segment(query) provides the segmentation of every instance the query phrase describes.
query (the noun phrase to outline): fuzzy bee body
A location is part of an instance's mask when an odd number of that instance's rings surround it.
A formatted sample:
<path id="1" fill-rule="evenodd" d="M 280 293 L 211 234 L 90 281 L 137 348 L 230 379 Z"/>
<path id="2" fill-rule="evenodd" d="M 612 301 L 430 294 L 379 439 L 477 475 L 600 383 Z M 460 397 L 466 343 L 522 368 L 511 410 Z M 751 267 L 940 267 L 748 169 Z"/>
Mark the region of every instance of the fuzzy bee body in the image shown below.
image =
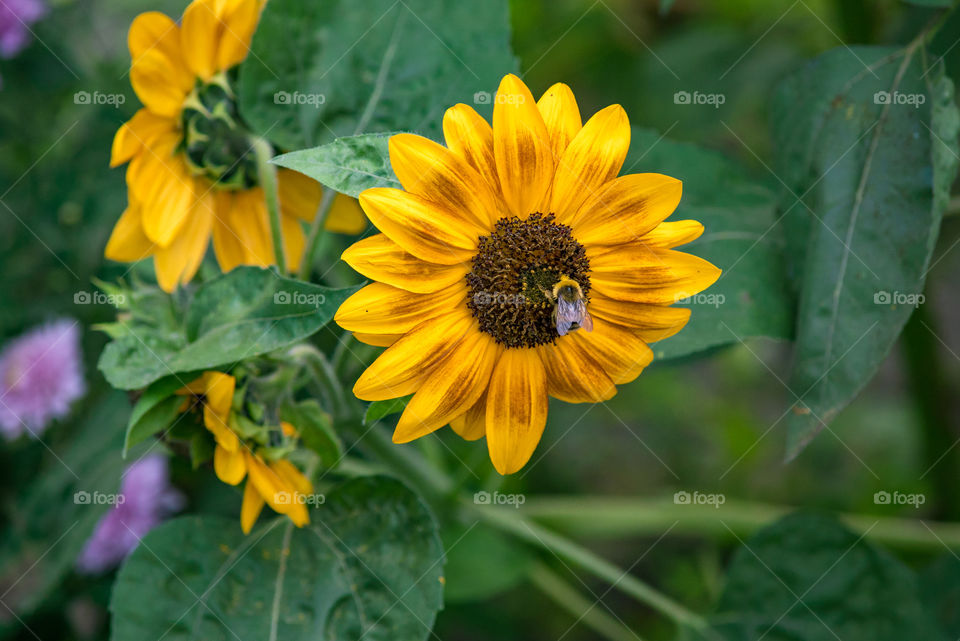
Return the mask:
<path id="1" fill-rule="evenodd" d="M 565 336 L 570 332 L 582 328 L 589 332 L 593 330 L 593 321 L 587 309 L 586 298 L 579 283 L 565 276 L 561 276 L 550 292 L 544 292 L 551 301 L 555 303 L 555 308 L 552 316 L 559 336 Z"/>

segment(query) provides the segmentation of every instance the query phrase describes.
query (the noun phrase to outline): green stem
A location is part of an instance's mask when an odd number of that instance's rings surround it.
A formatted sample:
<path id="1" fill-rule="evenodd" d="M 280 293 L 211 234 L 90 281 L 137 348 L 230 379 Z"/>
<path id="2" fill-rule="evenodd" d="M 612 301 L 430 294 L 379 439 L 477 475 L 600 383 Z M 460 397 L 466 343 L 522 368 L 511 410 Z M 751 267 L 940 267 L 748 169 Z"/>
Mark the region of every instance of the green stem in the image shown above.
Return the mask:
<path id="1" fill-rule="evenodd" d="M 631 536 L 658 535 L 670 528 L 671 535 L 733 538 L 747 536 L 794 510 L 793 507 L 727 499 L 719 508 L 709 505 L 675 504 L 672 499 L 618 498 L 594 496 L 552 496 L 539 498 L 529 497 L 518 512 L 523 516 L 573 536 L 613 538 Z M 866 535 L 872 541 L 909 551 L 942 551 L 944 546 L 960 550 L 960 524 L 858 514 L 841 513 L 837 516 L 850 528 Z"/>
<path id="2" fill-rule="evenodd" d="M 528 577 L 533 584 L 576 618 L 576 624 L 581 622 L 611 641 L 643 641 L 640 637 L 598 607 L 598 604 L 588 599 L 545 564 L 537 563 L 531 571 Z"/>
<path id="3" fill-rule="evenodd" d="M 309 230 L 305 249 L 299 269 L 299 279 L 304 280 L 309 280 L 316 253 L 325 228 L 325 224 L 337 192 L 327 187 L 323 192 L 318 211 Z"/>
<path id="4" fill-rule="evenodd" d="M 577 566 L 608 582 L 614 587 L 665 615 L 679 625 L 703 631 L 707 630 L 708 624 L 702 617 L 661 593 L 637 578 L 587 549 L 519 515 L 515 509 L 463 502 L 473 508 L 474 513 L 489 524 L 530 543 L 548 550 L 562 560 Z"/>
<path id="5" fill-rule="evenodd" d="M 276 264 L 281 274 L 287 274 L 286 263 L 283 246 L 276 168 L 270 162 L 273 156 L 273 149 L 269 142 L 262 138 L 255 138 L 252 142 L 252 147 L 254 151 L 257 164 L 259 182 L 264 192 L 267 207 Z"/>

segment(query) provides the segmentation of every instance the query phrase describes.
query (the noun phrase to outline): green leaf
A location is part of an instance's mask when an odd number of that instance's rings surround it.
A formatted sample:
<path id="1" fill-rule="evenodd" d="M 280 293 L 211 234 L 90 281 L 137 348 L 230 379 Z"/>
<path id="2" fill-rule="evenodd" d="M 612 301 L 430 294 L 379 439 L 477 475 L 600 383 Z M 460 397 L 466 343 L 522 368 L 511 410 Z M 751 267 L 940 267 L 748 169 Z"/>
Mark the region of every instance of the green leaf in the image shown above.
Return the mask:
<path id="1" fill-rule="evenodd" d="M 946 188 L 956 174 L 956 108 L 951 87 L 939 68 L 926 79 L 918 51 L 871 47 L 841 48 L 825 53 L 782 83 L 773 103 L 775 165 L 786 189 L 782 206 L 794 278 L 799 291 L 796 349 L 789 387 L 798 398 L 788 419 L 788 458 L 796 455 L 869 381 L 893 345 L 923 291 L 925 277 L 946 200 Z M 952 150 L 932 136 L 952 141 Z"/>
<path id="2" fill-rule="evenodd" d="M 110 606 L 112 614 L 111 639 L 163 638 L 167 641 L 226 639 L 238 634 L 247 639 L 293 639 L 386 641 L 427 639 L 441 604 L 443 551 L 433 517 L 419 498 L 399 482 L 385 477 L 367 477 L 346 482 L 327 495 L 324 503 L 311 511 L 311 524 L 298 530 L 284 517 L 271 520 L 244 537 L 238 521 L 209 516 L 176 518 L 151 532 L 129 558 L 117 577 Z"/>
<path id="3" fill-rule="evenodd" d="M 300 172 L 341 193 L 356 197 L 366 189 L 377 187 L 402 188 L 391 167 L 388 149 L 388 140 L 394 133 L 366 134 L 341 138 L 319 147 L 288 153 L 273 159 L 274 163 Z"/>
<path id="4" fill-rule="evenodd" d="M 720 279 L 706 291 L 686 302 L 693 310 L 689 324 L 676 335 L 652 345 L 657 359 L 669 359 L 754 337 L 791 338 L 793 303 L 785 285 L 782 232 L 775 224 L 775 197 L 767 185 L 752 178 L 732 161 L 720 154 L 689 144 L 671 141 L 650 130 L 633 129 L 630 152 L 624 165 L 623 174 L 647 172 L 667 174 L 683 181 L 683 198 L 671 220 L 694 219 L 703 223 L 705 230 L 700 239 L 676 249 L 705 258 L 723 270 Z"/>
<path id="5" fill-rule="evenodd" d="M 153 435 L 166 430 L 177 417 L 179 408 L 184 398 L 173 394 L 184 385 L 180 378 L 171 376 L 159 380 L 150 385 L 140 397 L 133 409 L 126 428 L 123 455 L 125 459 L 130 448 Z M 191 382 L 195 376 L 185 376 L 181 379 Z"/>
<path id="6" fill-rule="evenodd" d="M 364 425 L 370 425 L 378 421 L 387 416 L 402 412 L 413 395 L 409 396 L 381 401 L 374 401 L 369 404 L 365 413 L 364 420 Z"/>
<path id="7" fill-rule="evenodd" d="M 956 0 L 904 0 L 906 3 L 919 6 L 942 8 L 950 8 L 955 4 Z"/>
<path id="8" fill-rule="evenodd" d="M 905 639 L 940 639 L 920 598 L 917 579 L 912 571 L 892 556 L 841 525 L 832 517 L 796 512 L 759 531 L 738 549 L 729 566 L 725 586 L 714 618 L 717 628 L 728 641 L 751 641 L 762 638 L 766 641 L 837 641 L 901 641 Z"/>
<path id="9" fill-rule="evenodd" d="M 517 585 L 525 578 L 531 567 L 533 558 L 528 549 L 512 539 L 483 525 L 475 525 L 471 527 L 458 526 L 445 529 L 442 534 L 447 559 L 444 597 L 447 603 L 477 601 L 490 598 Z"/>
<path id="10" fill-rule="evenodd" d="M 170 374 L 183 384 L 189 382 L 181 373 L 222 367 L 290 345 L 311 335 L 328 323 L 339 305 L 358 288 L 332 289 L 280 276 L 273 270 L 247 266 L 238 268 L 200 286 L 186 309 L 184 327 L 162 333 L 143 323 L 131 323 L 129 335 L 108 344 L 101 356 L 98 366 L 112 386 L 121 389 L 138 389 Z"/>
<path id="11" fill-rule="evenodd" d="M 325 412 L 315 400 L 309 400 L 298 403 L 290 403 L 283 406 L 280 413 L 281 419 L 293 425 L 299 432 L 304 445 L 317 454 L 326 467 L 334 467 L 339 461 L 343 454 L 341 441 L 333 429 L 330 415 Z"/>
<path id="12" fill-rule="evenodd" d="M 660 6 L 659 10 L 662 17 L 668 14 L 672 8 L 674 4 L 675 0 L 660 0 Z"/>
<path id="13" fill-rule="evenodd" d="M 272 0 L 264 8 L 249 54 L 241 67 L 239 87 L 240 109 L 251 128 L 287 151 L 315 146 L 346 135 L 411 129 L 435 138 L 440 136 L 443 111 L 457 102 L 472 104 L 477 93 L 485 116 L 490 114 L 490 96 L 504 74 L 517 70 L 510 46 L 508 0 L 486 0 L 477 4 L 453 0 L 385 0 L 305 2 L 301 0 Z"/>

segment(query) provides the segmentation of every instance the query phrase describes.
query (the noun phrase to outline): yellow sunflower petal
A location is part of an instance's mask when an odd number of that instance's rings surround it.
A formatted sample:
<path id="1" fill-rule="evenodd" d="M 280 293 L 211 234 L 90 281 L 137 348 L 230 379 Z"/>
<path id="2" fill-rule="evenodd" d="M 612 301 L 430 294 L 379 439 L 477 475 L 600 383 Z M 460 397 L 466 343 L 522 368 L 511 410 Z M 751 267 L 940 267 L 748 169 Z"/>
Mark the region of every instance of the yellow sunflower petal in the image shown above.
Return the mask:
<path id="1" fill-rule="evenodd" d="M 175 239 L 168 247 L 157 250 L 154 256 L 154 262 L 159 284 L 164 291 L 171 292 L 179 284 L 186 284 L 193 278 L 202 262 L 209 244 L 213 222 L 213 197 L 209 194 L 198 199 L 192 208 L 187 220 Z"/>
<path id="2" fill-rule="evenodd" d="M 389 146 L 391 165 L 405 190 L 436 203 L 446 210 L 455 214 L 481 228 L 488 229 L 498 217 L 494 196 L 484 179 L 461 156 L 426 138 L 412 134 L 398 134 L 390 137 Z"/>
<path id="3" fill-rule="evenodd" d="M 593 293 L 589 306 L 590 314 L 621 326 L 637 330 L 640 338 L 649 343 L 671 336 L 684 327 L 690 318 L 691 312 L 690 308 L 672 307 L 642 303 L 619 301 Z"/>
<path id="4" fill-rule="evenodd" d="M 575 97 L 570 87 L 562 83 L 557 83 L 548 89 L 537 102 L 537 106 L 542 116 L 549 134 L 551 143 L 551 149 L 554 159 L 558 161 L 569 144 L 582 128 L 582 120 Z"/>
<path id="5" fill-rule="evenodd" d="M 241 525 L 243 533 L 248 535 L 262 510 L 265 503 L 264 499 L 259 493 L 253 483 L 248 480 L 245 486 L 243 496 L 241 511 Z"/>
<path id="6" fill-rule="evenodd" d="M 217 64 L 217 51 L 223 26 L 220 18 L 217 14 L 215 5 L 217 0 L 193 0 L 185 11 L 182 18 L 181 43 L 187 66 L 198 76 L 204 80 L 208 80 L 218 71 Z"/>
<path id="7" fill-rule="evenodd" d="M 363 400 L 385 400 L 409 395 L 417 391 L 426 377 L 441 363 L 445 360 L 475 322 L 466 307 L 439 317 L 425 321 L 404 336 L 381 354 L 363 373 L 353 387 L 354 395 Z"/>
<path id="8" fill-rule="evenodd" d="M 296 217 L 305 222 L 309 222 L 313 220 L 320 204 L 323 191 L 319 183 L 301 173 L 288 169 L 280 168 L 277 173 L 278 190 L 281 212 L 286 215 Z"/>
<path id="9" fill-rule="evenodd" d="M 290 216 L 281 215 L 281 220 L 282 236 L 284 251 L 284 255 L 287 265 L 287 269 L 291 272 L 295 272 L 298 270 L 303 254 L 305 248 L 306 238 L 302 225 L 298 219 Z"/>
<path id="10" fill-rule="evenodd" d="M 494 153 L 493 132 L 491 125 L 472 108 L 467 105 L 460 103 L 448 109 L 445 113 L 442 126 L 446 144 L 449 149 L 467 161 L 487 183 L 499 201 L 500 186 Z"/>
<path id="11" fill-rule="evenodd" d="M 567 148 L 558 163 L 552 187 L 550 211 L 554 212 L 561 222 L 566 222 L 586 198 L 595 193 L 603 185 L 617 176 L 625 160 L 630 141 L 629 120 L 621 105 L 611 105 L 595 114 L 583 127 Z"/>
<path id="12" fill-rule="evenodd" d="M 506 349 L 502 354 L 493 371 L 487 393 L 486 418 L 486 435 L 490 458 L 498 472 L 504 475 L 516 472 L 527 463 L 540 440 L 546 421 L 548 405 L 546 374 L 540 357 L 534 349 Z"/>
<path id="13" fill-rule="evenodd" d="M 325 230 L 332 232 L 353 235 L 359 235 L 367 229 L 367 219 L 357 200 L 339 193 L 334 200 L 324 225 Z"/>
<path id="14" fill-rule="evenodd" d="M 130 73 L 131 84 L 140 101 L 155 114 L 171 118 L 178 118 L 183 104 L 193 87 L 194 79 L 191 74 L 184 71 L 161 50 L 154 48 L 145 51 L 133 61 Z"/>
<path id="15" fill-rule="evenodd" d="M 617 247 L 599 254 L 594 247 L 587 247 L 587 255 L 590 262 L 592 287 L 602 295 L 619 300 L 642 303 L 671 304 L 704 290 L 719 278 L 721 271 L 709 262 L 698 257 L 673 250 L 647 247 L 641 244 L 636 243 Z"/>
<path id="16" fill-rule="evenodd" d="M 244 250 L 245 255 L 244 264 L 262 266 L 267 266 L 275 263 L 271 233 L 264 193 L 260 187 L 240 191 L 235 194 L 233 207 L 229 214 L 228 223 Z"/>
<path id="17" fill-rule="evenodd" d="M 402 334 L 408 332 L 423 321 L 436 317 L 463 304 L 466 298 L 466 285 L 452 286 L 430 294 L 417 294 L 382 283 L 371 283 L 351 296 L 340 306 L 335 315 L 335 321 L 343 328 L 351 331 L 369 334 Z"/>
<path id="18" fill-rule="evenodd" d="M 227 450 L 219 444 L 214 451 L 214 469 L 217 476 L 221 481 L 230 485 L 236 485 L 240 483 L 246 475 L 246 464 L 243 452 L 239 449 L 232 452 Z"/>
<path id="19" fill-rule="evenodd" d="M 239 265 L 244 264 L 246 260 L 246 252 L 240 238 L 232 228 L 230 221 L 231 214 L 233 207 L 233 195 L 224 191 L 216 191 L 215 196 L 215 217 L 213 229 L 213 241 L 214 249 L 220 269 L 224 272 L 228 272 Z"/>
<path id="20" fill-rule="evenodd" d="M 132 22 L 128 34 L 128 46 L 133 63 L 147 51 L 156 50 L 167 56 L 172 63 L 182 62 L 179 33 L 180 29 L 174 20 L 162 13 L 154 11 L 140 13 Z"/>
<path id="21" fill-rule="evenodd" d="M 464 414 L 450 421 L 450 427 L 462 438 L 469 441 L 477 440 L 484 437 L 486 429 L 485 421 L 486 409 L 486 394 L 485 391 L 478 401 Z"/>
<path id="22" fill-rule="evenodd" d="M 670 248 L 688 243 L 700 237 L 704 230 L 703 224 L 695 220 L 665 221 L 643 236 L 642 241 L 647 245 Z"/>
<path id="23" fill-rule="evenodd" d="M 236 435 L 229 427 L 229 417 L 232 405 L 236 381 L 234 377 L 224 373 L 213 371 L 209 371 L 204 373 L 204 424 L 214 435 L 218 443 L 228 451 L 233 453 L 239 449 L 239 440 Z"/>
<path id="24" fill-rule="evenodd" d="M 580 345 L 568 337 L 560 337 L 555 345 L 548 345 L 537 348 L 543 361 L 547 379 L 547 390 L 549 395 L 563 401 L 573 403 L 606 401 L 616 395 L 616 387 L 604 370 Z"/>
<path id="25" fill-rule="evenodd" d="M 216 58 L 218 70 L 226 70 L 242 62 L 247 56 L 252 38 L 260 16 L 261 0 L 240 0 L 224 17 L 224 26 Z"/>
<path id="26" fill-rule="evenodd" d="M 287 484 L 291 486 L 300 494 L 311 494 L 313 491 L 313 486 L 309 479 L 292 463 L 285 459 L 274 461 L 270 466 Z"/>
<path id="27" fill-rule="evenodd" d="M 599 318 L 594 318 L 594 328 L 592 332 L 578 331 L 570 335 L 575 342 L 600 365 L 615 384 L 624 384 L 633 381 L 653 359 L 653 351 L 635 333 Z"/>
<path id="28" fill-rule="evenodd" d="M 245 460 L 248 473 L 248 484 L 252 482 L 256 490 L 267 504 L 278 513 L 287 514 L 294 503 L 292 495 L 295 489 L 286 484 L 281 477 L 264 462 L 260 456 L 253 454 L 245 447 L 242 451 Z"/>
<path id="29" fill-rule="evenodd" d="M 579 210 L 569 216 L 566 222 L 574 229 L 574 235 L 581 244 L 615 245 L 639 240 L 669 216 L 675 210 L 681 199 L 682 184 L 679 180 L 659 174 L 630 174 L 610 181 L 600 187 L 593 195 L 588 197 Z"/>
<path id="30" fill-rule="evenodd" d="M 449 423 L 453 419 L 461 415 L 474 405 L 484 393 L 494 366 L 502 349 L 489 334 L 474 330 L 467 333 L 443 362 L 439 363 L 424 381 L 407 405 L 398 422 L 393 438 L 395 443 L 405 443 L 430 433 Z"/>
<path id="31" fill-rule="evenodd" d="M 470 270 L 470 265 L 466 263 L 449 266 L 428 263 L 408 253 L 384 234 L 379 234 L 361 240 L 355 243 L 342 254 L 342 259 L 358 272 L 373 280 L 380 281 L 416 293 L 429 293 L 437 291 L 461 281 Z"/>
<path id="32" fill-rule="evenodd" d="M 372 188 L 361 193 L 359 199 L 361 206 L 373 224 L 403 249 L 420 259 L 442 265 L 450 265 L 468 262 L 476 251 L 478 237 L 484 233 L 483 229 L 459 219 L 456 214 L 445 210 L 440 206 L 419 196 L 398 189 L 384 188 Z"/>
<path id="33" fill-rule="evenodd" d="M 134 262 L 152 255 L 155 250 L 155 245 L 145 234 L 142 227 L 141 212 L 139 207 L 131 203 L 123 213 L 114 228 L 105 248 L 105 258 L 121 262 Z"/>
<path id="34" fill-rule="evenodd" d="M 165 137 L 162 141 L 136 158 L 128 170 L 128 177 L 132 173 L 133 184 L 129 185 L 134 197 L 140 203 L 144 231 L 151 240 L 161 247 L 166 247 L 171 243 L 185 222 L 197 197 L 195 180 L 190 176 L 183 159 L 173 152 L 177 141 L 171 137 Z"/>
<path id="35" fill-rule="evenodd" d="M 127 162 L 145 146 L 149 146 L 164 134 L 172 134 L 175 129 L 175 122 L 171 119 L 156 115 L 145 108 L 140 108 L 133 117 L 119 128 L 113 140 L 111 155 L 110 166 L 115 167 Z"/>
<path id="36" fill-rule="evenodd" d="M 382 347 L 387 347 L 391 346 L 399 340 L 404 334 L 373 334 L 369 333 L 353 332 L 352 334 L 354 338 L 362 343 L 373 346 Z"/>
<path id="37" fill-rule="evenodd" d="M 498 89 L 493 117 L 494 149 L 497 169 L 504 201 L 513 214 L 523 218 L 534 212 L 550 186 L 555 166 L 549 133 L 530 91 L 516 75 L 508 74 L 502 80 Z"/>

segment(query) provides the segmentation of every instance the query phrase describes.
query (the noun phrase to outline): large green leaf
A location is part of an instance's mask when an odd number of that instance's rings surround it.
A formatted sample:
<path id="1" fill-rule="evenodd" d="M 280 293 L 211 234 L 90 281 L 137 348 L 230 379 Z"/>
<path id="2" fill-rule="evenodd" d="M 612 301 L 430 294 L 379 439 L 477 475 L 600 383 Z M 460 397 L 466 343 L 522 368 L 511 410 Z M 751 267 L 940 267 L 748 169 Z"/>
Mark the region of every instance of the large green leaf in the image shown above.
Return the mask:
<path id="1" fill-rule="evenodd" d="M 889 554 L 844 527 L 831 517 L 797 512 L 784 518 L 754 535 L 737 551 L 729 567 L 725 587 L 714 618 L 717 628 L 727 640 L 804 641 L 901 641 L 905 639 L 940 639 L 919 595 L 917 578 L 911 570 Z"/>
<path id="2" fill-rule="evenodd" d="M 703 223 L 705 230 L 700 239 L 676 249 L 703 257 L 723 270 L 720 280 L 702 294 L 682 303 L 692 306 L 691 320 L 681 332 L 652 346 L 658 359 L 672 358 L 753 337 L 791 338 L 793 301 L 786 287 L 783 259 L 783 236 L 774 216 L 775 198 L 771 190 L 723 155 L 693 145 L 671 141 L 649 130 L 634 129 L 629 154 L 622 173 L 649 172 L 667 174 L 683 181 L 683 198 L 671 220 L 696 219 Z"/>
<path id="3" fill-rule="evenodd" d="M 249 55 L 241 67 L 239 92 L 242 114 L 255 131 L 287 150 L 316 146 L 340 136 L 405 129 L 437 137 L 444 109 L 458 102 L 479 103 L 482 110 L 490 109 L 489 98 L 503 75 L 516 69 L 510 46 L 508 4 L 506 0 L 485 0 L 479 3 L 454 0 L 332 0 L 308 3 L 301 0 L 272 0 L 265 6 Z"/>
<path id="4" fill-rule="evenodd" d="M 336 309 L 356 288 L 332 289 L 280 276 L 273 270 L 254 267 L 240 267 L 200 286 L 187 307 L 185 324 L 175 332 L 156 333 L 151 325 L 131 323 L 126 334 L 106 346 L 98 366 L 112 386 L 121 389 L 139 389 L 165 376 L 220 367 L 281 348 L 308 337 L 330 321 Z"/>
<path id="5" fill-rule="evenodd" d="M 315 148 L 292 152 L 273 158 L 274 163 L 298 171 L 339 192 L 355 197 L 367 188 L 382 187 L 402 188 L 389 163 L 388 141 L 391 133 L 381 134 L 367 134 L 345 137 Z"/>
<path id="6" fill-rule="evenodd" d="M 172 641 L 242 638 L 246 639 L 398 641 L 428 638 L 442 601 L 443 552 L 434 518 L 418 497 L 397 481 L 383 477 L 368 477 L 347 482 L 326 495 L 324 504 L 311 511 L 311 524 L 297 530 L 285 517 L 272 520 L 244 536 L 238 522 L 211 516 L 177 518 L 150 533 L 127 561 L 118 576 L 111 603 L 113 640 L 161 638 Z"/>
<path id="7" fill-rule="evenodd" d="M 870 47 L 844 48 L 828 51 L 782 83 L 776 94 L 773 106 L 776 170 L 786 187 L 783 209 L 793 273 L 799 292 L 796 349 L 789 389 L 798 397 L 789 416 L 788 456 L 797 454 L 868 382 L 892 346 L 922 292 L 928 264 L 946 200 L 945 192 L 956 173 L 957 118 L 952 86 L 939 70 L 925 77 L 920 51 Z"/>

